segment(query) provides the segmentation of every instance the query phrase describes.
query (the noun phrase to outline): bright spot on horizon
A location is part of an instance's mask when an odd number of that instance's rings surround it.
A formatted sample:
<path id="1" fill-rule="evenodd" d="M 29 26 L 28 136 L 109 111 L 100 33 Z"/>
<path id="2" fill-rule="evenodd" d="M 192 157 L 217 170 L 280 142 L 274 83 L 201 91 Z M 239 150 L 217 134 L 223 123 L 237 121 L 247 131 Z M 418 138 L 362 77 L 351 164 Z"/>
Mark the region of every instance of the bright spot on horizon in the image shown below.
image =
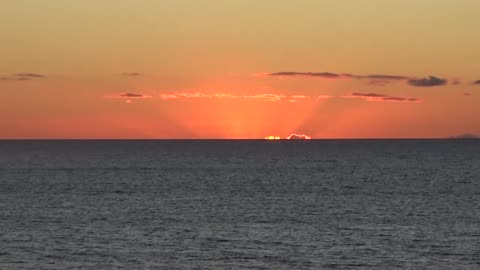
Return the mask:
<path id="1" fill-rule="evenodd" d="M 289 140 L 311 140 L 311 137 L 307 135 L 303 134 L 299 134 L 293 133 L 286 137 L 287 138 L 282 138 L 279 136 L 273 136 L 273 135 L 265 137 L 265 140 L 280 140 L 284 139 Z"/>
<path id="2" fill-rule="evenodd" d="M 294 134 L 290 134 L 287 138 L 289 140 L 301 139 L 302 140 L 311 140 L 311 137 L 307 135 L 303 134 L 298 134 L 292 133 Z"/>

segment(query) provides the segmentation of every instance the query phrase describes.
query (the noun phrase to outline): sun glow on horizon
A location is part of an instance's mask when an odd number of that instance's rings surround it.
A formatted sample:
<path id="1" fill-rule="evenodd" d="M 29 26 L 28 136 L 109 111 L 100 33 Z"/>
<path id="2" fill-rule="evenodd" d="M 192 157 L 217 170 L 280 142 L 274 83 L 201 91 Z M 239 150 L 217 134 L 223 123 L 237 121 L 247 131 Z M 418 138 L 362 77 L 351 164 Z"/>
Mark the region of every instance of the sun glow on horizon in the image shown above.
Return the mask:
<path id="1" fill-rule="evenodd" d="M 304 134 L 299 134 L 293 133 L 288 136 L 289 137 L 284 138 L 284 139 L 289 140 L 310 140 L 313 139 L 309 136 Z M 279 136 L 268 136 L 264 138 L 266 139 L 264 140 L 284 140 Z"/>
<path id="2" fill-rule="evenodd" d="M 301 139 L 302 140 L 311 140 L 311 137 L 307 135 L 303 134 L 299 134 L 294 133 L 290 134 L 287 138 L 289 140 Z"/>

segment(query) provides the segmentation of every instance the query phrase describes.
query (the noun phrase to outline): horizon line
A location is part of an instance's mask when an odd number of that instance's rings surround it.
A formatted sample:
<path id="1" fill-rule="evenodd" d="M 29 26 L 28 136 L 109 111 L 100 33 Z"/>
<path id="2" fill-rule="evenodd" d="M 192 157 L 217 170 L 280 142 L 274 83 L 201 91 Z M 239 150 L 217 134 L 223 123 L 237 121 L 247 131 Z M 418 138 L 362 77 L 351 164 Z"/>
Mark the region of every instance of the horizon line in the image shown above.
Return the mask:
<path id="1" fill-rule="evenodd" d="M 275 140 L 268 140 L 264 138 L 0 138 L 0 141 L 313 141 L 311 140 L 317 141 L 326 140 L 324 141 L 341 140 L 467 140 L 471 139 L 473 140 L 480 139 L 480 137 L 461 137 L 452 136 L 448 137 L 394 137 L 388 138 L 382 137 L 360 138 L 322 138 L 300 139 L 288 139 L 284 138 Z"/>

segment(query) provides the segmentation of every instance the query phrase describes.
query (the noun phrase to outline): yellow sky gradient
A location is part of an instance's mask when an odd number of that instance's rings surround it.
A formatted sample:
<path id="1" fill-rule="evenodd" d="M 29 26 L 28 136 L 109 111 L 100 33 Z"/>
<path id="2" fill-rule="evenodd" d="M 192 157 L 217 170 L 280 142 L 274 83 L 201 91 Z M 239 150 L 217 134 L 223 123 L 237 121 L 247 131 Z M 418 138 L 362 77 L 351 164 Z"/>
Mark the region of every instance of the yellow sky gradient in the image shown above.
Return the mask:
<path id="1" fill-rule="evenodd" d="M 287 136 L 291 133 L 304 133 L 316 138 L 382 138 L 445 137 L 466 133 L 480 133 L 480 86 L 472 83 L 480 78 L 480 16 L 480 2 L 471 0 L 447 1 L 386 1 L 382 0 L 344 1 L 301 0 L 297 1 L 249 0 L 214 1 L 201 0 L 123 1 L 53 1 L 18 0 L 0 2 L 0 92 L 2 99 L 0 106 L 0 138 L 262 138 L 269 135 Z M 319 76 L 268 76 L 278 72 L 353 74 L 333 79 Z M 409 81 L 428 77 L 433 76 L 449 81 L 444 84 L 427 87 L 414 86 Z M 403 80 L 382 80 L 358 77 L 374 74 L 404 76 Z M 386 98 L 372 98 L 372 94 Z"/>

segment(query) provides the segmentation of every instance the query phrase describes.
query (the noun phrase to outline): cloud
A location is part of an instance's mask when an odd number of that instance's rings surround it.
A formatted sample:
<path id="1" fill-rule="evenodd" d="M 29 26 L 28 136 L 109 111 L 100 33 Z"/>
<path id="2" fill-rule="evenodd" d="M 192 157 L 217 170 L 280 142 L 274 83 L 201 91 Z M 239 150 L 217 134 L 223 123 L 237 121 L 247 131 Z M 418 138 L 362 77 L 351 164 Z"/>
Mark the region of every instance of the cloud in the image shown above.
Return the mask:
<path id="1" fill-rule="evenodd" d="M 325 99 L 333 98 L 335 96 L 327 95 L 312 96 L 306 95 L 290 95 L 266 93 L 264 94 L 237 95 L 226 93 L 184 92 L 173 92 L 171 93 L 161 93 L 158 97 L 163 100 L 188 99 L 233 99 L 256 100 L 260 100 L 268 102 L 277 102 L 281 101 L 296 102 L 313 102 Z M 376 93 L 367 93 L 355 92 L 346 96 L 338 96 L 341 98 L 356 98 L 368 101 L 399 102 L 420 102 L 421 100 L 416 98 L 393 96 Z M 123 99 L 127 100 L 140 99 L 145 99 L 154 98 L 151 96 L 132 92 L 123 93 L 114 95 L 106 96 L 103 98 L 112 99 Z"/>
<path id="2" fill-rule="evenodd" d="M 389 97 L 387 96 L 382 94 L 370 93 L 360 93 L 354 92 L 356 93 L 352 93 L 352 96 L 366 97 L 371 98 L 380 98 Z"/>
<path id="3" fill-rule="evenodd" d="M 345 73 L 338 74 L 340 73 L 324 72 L 276 72 L 274 73 L 266 73 L 267 76 L 279 76 L 283 77 L 294 76 L 317 77 L 328 78 L 338 78 L 357 79 L 362 80 L 360 79 L 379 80 L 406 80 L 411 78 L 405 76 L 391 75 L 382 74 L 362 75 L 357 75 Z"/>
<path id="4" fill-rule="evenodd" d="M 416 98 L 409 98 L 403 97 L 391 96 L 383 94 L 373 93 L 363 93 L 355 92 L 348 96 L 343 96 L 343 98 L 357 98 L 362 99 L 367 101 L 386 102 L 420 102 L 420 100 Z"/>
<path id="5" fill-rule="evenodd" d="M 186 93 L 177 93 L 178 96 L 186 98 L 211 98 L 215 96 L 211 94 L 207 94 L 199 92 L 194 93 L 190 93 L 184 92 Z"/>
<path id="6" fill-rule="evenodd" d="M 249 95 L 243 96 L 244 98 L 251 99 L 259 99 L 267 101 L 280 101 L 288 96 L 283 95 L 273 94 L 260 94 L 258 95 Z"/>
<path id="7" fill-rule="evenodd" d="M 401 81 L 405 81 L 409 79 L 409 77 L 396 75 L 376 74 L 372 74 L 374 75 L 352 75 L 351 78 L 359 80 L 369 80 L 368 84 L 374 86 L 384 86 L 393 82 Z"/>
<path id="8" fill-rule="evenodd" d="M 126 93 L 116 94 L 112 95 L 104 96 L 104 98 L 109 99 L 123 99 L 127 100 L 138 99 L 148 99 L 152 98 L 152 96 L 141 94 L 128 92 Z"/>
<path id="9" fill-rule="evenodd" d="M 177 99 L 181 97 L 175 94 L 171 94 L 165 93 L 166 94 L 161 94 L 160 97 L 162 99 Z"/>
<path id="10" fill-rule="evenodd" d="M 408 102 L 415 102 L 419 100 L 415 98 L 411 98 L 395 97 L 385 97 L 381 99 L 384 101 L 391 101 Z"/>
<path id="11" fill-rule="evenodd" d="M 375 74 L 373 75 L 352 75 L 353 78 L 360 79 L 365 79 L 382 80 L 405 80 L 409 79 L 409 77 L 396 75 Z"/>
<path id="12" fill-rule="evenodd" d="M 166 100 L 170 99 L 189 98 L 239 98 L 242 96 L 236 96 L 231 94 L 223 93 L 211 93 L 213 94 L 198 92 L 176 92 L 174 93 L 164 93 L 160 95 L 160 98 Z"/>
<path id="13" fill-rule="evenodd" d="M 131 93 L 124 93 L 126 94 L 122 94 L 119 96 L 126 98 L 141 98 L 145 97 L 145 96 L 141 94 Z"/>
<path id="14" fill-rule="evenodd" d="M 125 72 L 121 74 L 122 76 L 131 77 L 136 77 L 143 76 L 143 74 L 138 72 Z"/>
<path id="15" fill-rule="evenodd" d="M 328 95 L 319 95 L 318 97 L 317 95 L 317 100 L 326 99 L 332 98 L 332 96 Z"/>
<path id="16" fill-rule="evenodd" d="M 168 93 L 163 93 L 159 95 L 159 98 L 163 100 L 188 99 L 233 99 L 256 100 L 261 100 L 269 102 L 277 102 L 281 101 L 296 102 L 314 102 L 327 99 L 334 98 L 334 96 L 328 95 L 321 95 L 315 96 L 298 94 L 292 95 L 279 94 L 267 93 L 258 94 L 242 95 L 238 95 L 226 93 L 216 93 L 194 92 L 172 92 Z"/>
<path id="17" fill-rule="evenodd" d="M 41 79 L 47 77 L 46 75 L 34 73 L 18 73 L 10 76 L 8 76 L 0 77 L 0 80 L 3 81 L 28 81 L 36 79 Z"/>
<path id="18" fill-rule="evenodd" d="M 430 87 L 439 86 L 447 84 L 448 81 L 446 79 L 440 78 L 433 76 L 429 76 L 425 78 L 418 78 L 420 79 L 414 78 L 408 80 L 408 84 L 412 86 L 423 87 Z"/>
<path id="19" fill-rule="evenodd" d="M 374 79 L 373 79 L 369 81 L 368 84 L 374 86 L 384 86 L 391 83 L 393 81 L 388 80 Z"/>
<path id="20" fill-rule="evenodd" d="M 289 101 L 292 102 L 297 102 L 308 98 L 307 96 L 303 95 L 293 95 L 289 97 Z"/>
<path id="21" fill-rule="evenodd" d="M 274 102 L 287 100 L 293 102 L 308 100 L 311 96 L 301 95 L 295 95 L 287 96 L 289 95 L 267 93 L 263 94 L 241 95 L 237 95 L 226 93 L 214 93 L 192 92 L 175 92 L 173 93 L 162 93 L 159 97 L 164 100 L 183 99 L 187 99 L 191 98 L 198 99 L 213 99 L 211 98 L 220 99 L 240 99 L 261 100 Z M 331 96 L 319 96 L 322 98 L 328 98 Z"/>
<path id="22" fill-rule="evenodd" d="M 292 76 L 301 76 L 314 77 L 333 78 L 340 78 L 344 75 L 334 73 L 326 72 L 277 72 L 275 73 L 267 73 L 268 76 L 279 76 L 283 77 Z"/>
<path id="23" fill-rule="evenodd" d="M 14 75 L 15 77 L 20 78 L 45 78 L 46 76 L 46 75 L 34 73 L 18 73 Z"/>
<path id="24" fill-rule="evenodd" d="M 370 85 L 378 85 L 382 86 L 395 81 L 406 81 L 409 85 L 419 87 L 428 87 L 439 86 L 447 84 L 449 80 L 433 76 L 429 76 L 424 78 L 419 78 L 399 75 L 383 74 L 378 74 L 360 75 L 345 73 L 319 72 L 295 72 L 289 71 L 286 72 L 263 73 L 264 76 L 291 77 L 315 77 L 333 79 L 345 79 L 368 80 Z M 453 83 L 460 83 L 460 80 L 454 80 Z M 480 85 L 480 80 L 476 82 Z"/>
<path id="25" fill-rule="evenodd" d="M 173 94 L 168 94 L 171 96 L 175 95 L 177 99 L 178 98 L 203 98 L 207 97 L 207 96 L 200 93 L 177 93 Z"/>
<path id="26" fill-rule="evenodd" d="M 304 99 L 308 97 L 304 95 L 294 95 L 289 98 L 298 99 Z"/>
<path id="27" fill-rule="evenodd" d="M 31 78 L 25 77 L 18 77 L 20 78 L 14 77 L 1 77 L 0 80 L 3 81 L 24 81 L 31 80 Z"/>
<path id="28" fill-rule="evenodd" d="M 455 78 L 451 80 L 451 84 L 454 85 L 458 85 L 462 84 L 461 80 L 457 78 Z"/>

